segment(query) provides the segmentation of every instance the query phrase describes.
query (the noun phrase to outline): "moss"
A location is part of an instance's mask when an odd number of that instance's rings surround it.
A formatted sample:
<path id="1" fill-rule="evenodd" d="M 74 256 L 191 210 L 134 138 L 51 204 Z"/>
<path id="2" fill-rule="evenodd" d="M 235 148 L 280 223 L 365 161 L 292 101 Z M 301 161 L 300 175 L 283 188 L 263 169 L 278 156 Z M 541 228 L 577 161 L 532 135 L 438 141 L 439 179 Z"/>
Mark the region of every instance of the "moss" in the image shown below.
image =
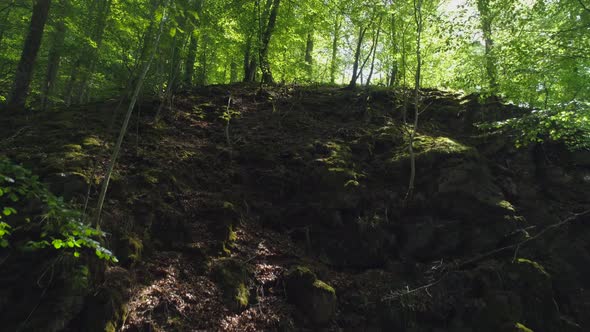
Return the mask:
<path id="1" fill-rule="evenodd" d="M 298 279 L 303 283 L 312 283 L 316 281 L 317 279 L 316 275 L 307 267 L 298 265 L 298 266 L 293 267 L 288 271 L 287 276 L 288 279 Z"/>
<path id="2" fill-rule="evenodd" d="M 82 151 L 82 146 L 77 144 L 67 144 L 63 146 L 65 150 L 72 151 Z"/>
<path id="3" fill-rule="evenodd" d="M 318 279 L 313 283 L 313 287 L 320 289 L 327 292 L 335 295 L 336 294 L 334 288 L 332 287 L 326 283 Z"/>
<path id="4" fill-rule="evenodd" d="M 237 240 L 238 239 L 237 234 L 238 233 L 233 230 L 233 225 L 229 225 L 228 228 L 228 240 L 229 242 L 233 242 Z"/>
<path id="5" fill-rule="evenodd" d="M 147 183 L 152 184 L 157 184 L 159 182 L 158 178 L 152 175 L 148 174 L 143 174 L 143 178 Z"/>
<path id="6" fill-rule="evenodd" d="M 86 147 L 98 147 L 102 146 L 102 142 L 95 136 L 89 136 L 85 138 L 84 139 L 82 145 Z"/>
<path id="7" fill-rule="evenodd" d="M 517 261 L 520 264 L 526 264 L 534 268 L 545 276 L 550 277 L 550 275 L 542 265 L 537 262 L 528 259 L 522 258 L 518 258 Z"/>
<path id="8" fill-rule="evenodd" d="M 323 163 L 327 166 L 331 168 L 345 168 L 349 166 L 352 155 L 351 152 L 350 147 L 333 141 L 330 141 L 325 143 L 320 143 L 316 142 L 316 146 L 323 150 L 327 151 L 329 155 L 327 157 L 316 159 Z"/>
<path id="9" fill-rule="evenodd" d="M 513 205 L 509 202 L 505 200 L 503 200 L 499 202 L 498 205 L 499 206 L 504 209 L 508 210 L 512 212 L 516 212 L 516 211 Z"/>
<path id="10" fill-rule="evenodd" d="M 238 304 L 242 307 L 247 307 L 249 300 L 249 291 L 244 283 L 240 283 L 237 289 L 237 294 L 235 295 L 235 299 Z"/>
<path id="11" fill-rule="evenodd" d="M 521 323 L 516 323 L 515 326 L 516 330 L 522 332 L 532 332 L 534 331 L 530 329 Z"/>
<path id="12" fill-rule="evenodd" d="M 418 158 L 428 155 L 460 155 L 473 156 L 477 155 L 477 151 L 473 148 L 462 144 L 447 137 L 438 137 L 421 135 L 414 138 L 414 150 L 417 158 Z M 392 157 L 391 161 L 394 162 L 409 158 L 409 153 L 405 145 Z"/>
<path id="13" fill-rule="evenodd" d="M 232 258 L 223 258 L 215 262 L 212 269 L 212 276 L 214 280 L 220 287 L 223 293 L 223 298 L 230 308 L 237 311 L 241 310 L 248 306 L 250 293 L 247 287 L 247 285 L 250 279 L 250 269 L 244 263 Z"/>
<path id="14" fill-rule="evenodd" d="M 116 325 L 113 321 L 109 321 L 108 323 L 107 321 L 104 331 L 107 332 L 117 332 Z"/>
<path id="15" fill-rule="evenodd" d="M 128 244 L 130 251 L 129 259 L 133 260 L 134 261 L 139 261 L 141 258 L 143 249 L 143 245 L 142 241 L 138 238 L 133 237 L 129 237 L 128 240 Z"/>
<path id="16" fill-rule="evenodd" d="M 293 303 L 316 325 L 326 325 L 332 320 L 336 312 L 337 302 L 336 293 L 333 287 L 318 279 L 314 273 L 308 268 L 304 266 L 293 266 L 287 273 L 285 277 L 285 282 L 288 300 Z"/>

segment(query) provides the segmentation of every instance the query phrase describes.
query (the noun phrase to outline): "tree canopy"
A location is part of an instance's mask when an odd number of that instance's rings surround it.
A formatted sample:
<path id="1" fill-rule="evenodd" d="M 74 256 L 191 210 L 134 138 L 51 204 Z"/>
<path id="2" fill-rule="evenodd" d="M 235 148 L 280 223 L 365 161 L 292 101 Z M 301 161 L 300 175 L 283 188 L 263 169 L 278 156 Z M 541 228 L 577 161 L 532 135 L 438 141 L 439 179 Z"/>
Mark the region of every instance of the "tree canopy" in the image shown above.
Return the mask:
<path id="1" fill-rule="evenodd" d="M 221 84 L 241 81 L 271 83 L 326 83 L 412 87 L 416 66 L 415 0 L 316 0 L 294 1 L 269 0 L 265 1 L 181 0 L 122 1 L 118 0 L 81 1 L 77 0 L 6 0 L 0 8 L 0 101 L 40 109 L 53 105 L 71 105 L 121 95 L 123 91 L 131 91 L 152 48 L 157 51 L 141 92 L 166 97 L 181 89 L 196 85 Z M 588 102 L 590 98 L 590 33 L 590 3 L 579 0 L 432 0 L 423 3 L 422 53 L 420 86 L 456 90 L 484 95 L 496 95 L 522 106 L 543 110 L 552 130 L 573 123 L 580 127 L 588 127 Z M 163 12 L 164 32 L 157 45 L 153 45 Z"/>

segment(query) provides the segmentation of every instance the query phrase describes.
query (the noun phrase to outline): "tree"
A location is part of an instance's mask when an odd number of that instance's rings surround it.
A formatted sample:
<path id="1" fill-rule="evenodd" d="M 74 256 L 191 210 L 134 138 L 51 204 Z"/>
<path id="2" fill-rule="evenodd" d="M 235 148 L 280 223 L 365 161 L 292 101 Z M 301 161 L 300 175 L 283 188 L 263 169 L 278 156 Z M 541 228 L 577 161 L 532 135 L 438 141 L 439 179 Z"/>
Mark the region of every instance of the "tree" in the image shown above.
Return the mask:
<path id="1" fill-rule="evenodd" d="M 186 56 L 184 77 L 183 80 L 184 85 L 188 87 L 192 85 L 193 81 L 194 72 L 194 68 L 196 60 L 198 43 L 198 37 L 196 29 L 200 26 L 201 18 L 203 14 L 202 5 L 204 0 L 196 0 L 194 3 L 189 1 L 188 5 L 196 10 L 192 11 L 188 10 L 186 15 L 188 15 L 188 22 L 190 29 L 189 31 L 190 37 L 187 56 Z"/>
<path id="2" fill-rule="evenodd" d="M 271 71 L 270 63 L 268 58 L 269 46 L 275 27 L 280 4 L 280 0 L 273 0 L 271 7 L 267 25 L 261 38 L 260 52 L 259 54 L 260 62 L 260 66 L 262 73 L 262 83 L 271 84 L 275 83 Z"/>
<path id="3" fill-rule="evenodd" d="M 16 71 L 14 83 L 9 102 L 9 108 L 20 108 L 24 107 L 29 90 L 33 73 L 35 63 L 39 49 L 41 45 L 45 24 L 47 20 L 51 4 L 51 0 L 36 0 L 34 4 L 28 32 L 21 55 L 19 63 Z"/>
<path id="4" fill-rule="evenodd" d="M 408 189 L 406 199 L 412 199 L 415 187 L 416 167 L 416 161 L 413 144 L 418 128 L 421 102 L 420 97 L 420 87 L 421 77 L 422 57 L 421 48 L 423 24 L 422 7 L 422 0 L 413 0 L 414 12 L 414 18 L 416 25 L 416 66 L 414 86 L 414 117 L 413 126 L 410 132 L 410 137 L 408 147 L 410 158 L 410 175 Z"/>
<path id="5" fill-rule="evenodd" d="M 107 21 L 111 8 L 112 0 L 100 0 L 92 2 L 89 11 L 89 16 L 88 24 L 92 27 L 83 44 L 83 48 L 72 70 L 71 75 L 66 88 L 65 99 L 66 106 L 71 104 L 74 92 L 74 88 L 78 88 L 77 92 L 78 102 L 82 102 L 89 99 L 89 82 L 94 72 L 96 63 L 102 43 Z"/>
<path id="6" fill-rule="evenodd" d="M 340 31 L 342 24 L 342 19 L 339 13 L 334 21 L 333 35 L 331 55 L 330 68 L 330 83 L 333 84 L 335 83 L 335 79 L 338 63 L 337 65 L 338 55 L 338 48 L 340 35 Z"/>
<path id="7" fill-rule="evenodd" d="M 105 178 L 103 180 L 97 205 L 96 220 L 96 228 L 100 230 L 101 215 L 108 188 L 111 177 L 118 157 L 121 149 L 122 143 L 126 134 L 130 119 L 138 97 L 143 85 L 144 81 L 149 70 L 157 49 L 159 45 L 169 5 L 172 0 L 166 0 L 166 3 L 163 5 L 160 20 L 159 29 L 155 37 L 152 50 L 148 60 L 143 64 L 141 72 L 137 80 L 131 100 L 128 107 L 124 121 L 121 127 L 117 141 L 113 150 Z"/>
<path id="8" fill-rule="evenodd" d="M 51 47 L 48 57 L 48 61 L 45 79 L 42 89 L 42 93 L 41 106 L 44 111 L 48 105 L 49 100 L 53 92 L 59 68 L 66 33 L 65 16 L 68 11 L 68 7 L 69 5 L 68 0 L 61 0 L 59 3 L 60 8 L 59 8 L 57 17 L 55 18 L 54 29 L 52 36 Z"/>
<path id="9" fill-rule="evenodd" d="M 494 42 L 492 36 L 492 25 L 494 16 L 490 7 L 490 0 L 477 0 L 477 8 L 480 18 L 481 30 L 482 30 L 485 47 L 485 63 L 486 73 L 489 83 L 490 93 L 495 93 L 497 89 L 497 83 L 496 64 L 494 59 L 493 48 Z"/>

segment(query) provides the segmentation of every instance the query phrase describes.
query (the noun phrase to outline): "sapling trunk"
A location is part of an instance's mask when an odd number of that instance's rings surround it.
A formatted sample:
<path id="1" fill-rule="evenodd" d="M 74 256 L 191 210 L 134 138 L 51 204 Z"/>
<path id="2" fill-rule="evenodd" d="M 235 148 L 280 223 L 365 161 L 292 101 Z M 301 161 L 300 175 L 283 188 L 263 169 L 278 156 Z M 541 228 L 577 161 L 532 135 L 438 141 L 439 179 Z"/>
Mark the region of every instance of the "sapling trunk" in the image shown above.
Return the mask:
<path id="1" fill-rule="evenodd" d="M 413 145 L 417 129 L 418 129 L 420 109 L 420 94 L 419 94 L 421 74 L 421 48 L 422 18 L 422 0 L 414 0 L 414 7 L 415 11 L 414 16 L 417 28 L 416 47 L 417 66 L 415 74 L 414 97 L 415 109 L 413 127 L 411 131 L 409 144 L 410 166 L 410 176 L 408 189 L 406 197 L 406 201 L 412 199 L 415 187 L 416 167 L 415 155 Z"/>
<path id="2" fill-rule="evenodd" d="M 145 63 L 139 77 L 127 111 L 126 116 L 120 130 L 120 132 L 114 149 L 111 158 L 101 189 L 98 202 L 96 216 L 96 228 L 100 230 L 101 215 L 110 179 L 124 139 L 135 104 L 142 86 L 158 47 L 166 17 L 166 10 L 170 1 L 168 0 L 165 5 L 163 11 L 158 33 L 149 59 Z"/>

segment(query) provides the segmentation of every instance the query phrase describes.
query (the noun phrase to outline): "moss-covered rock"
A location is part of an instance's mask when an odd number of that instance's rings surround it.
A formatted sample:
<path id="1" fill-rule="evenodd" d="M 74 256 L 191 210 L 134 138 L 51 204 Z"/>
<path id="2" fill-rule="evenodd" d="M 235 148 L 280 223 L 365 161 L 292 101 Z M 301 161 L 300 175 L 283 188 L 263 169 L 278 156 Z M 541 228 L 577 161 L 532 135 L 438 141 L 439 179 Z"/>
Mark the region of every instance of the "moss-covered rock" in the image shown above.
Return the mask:
<path id="1" fill-rule="evenodd" d="M 117 253 L 117 256 L 123 265 L 128 266 L 132 266 L 140 261 L 141 261 L 143 250 L 143 243 L 141 239 L 136 236 L 131 234 L 122 238 L 120 242 L 119 249 Z"/>
<path id="2" fill-rule="evenodd" d="M 244 263 L 236 259 L 230 258 L 223 258 L 213 263 L 213 265 L 211 273 L 214 281 L 218 284 L 222 291 L 224 300 L 231 309 L 236 311 L 240 311 L 246 308 L 249 303 L 250 292 L 248 288 L 251 278 L 251 272 L 249 267 Z"/>
<path id="3" fill-rule="evenodd" d="M 316 276 L 309 268 L 302 266 L 295 266 L 289 270 L 285 276 L 285 282 L 288 300 L 297 306 L 299 310 L 306 314 L 310 321 L 314 324 L 320 326 L 327 325 L 334 318 L 337 308 L 337 299 L 335 291 L 331 286 L 320 280 Z"/>
<path id="4" fill-rule="evenodd" d="M 515 211 L 514 207 L 506 200 L 500 188 L 493 183 L 489 170 L 483 165 L 473 162 L 465 162 L 459 165 L 451 165 L 440 170 L 436 199 L 439 211 L 443 213 L 467 218 L 480 219 L 483 211 L 489 216 L 493 216 L 513 215 Z"/>
<path id="5" fill-rule="evenodd" d="M 552 331 L 563 330 L 560 311 L 556 306 L 552 278 L 541 263 L 529 259 L 519 258 L 512 264 L 507 265 L 505 269 L 506 277 L 506 287 L 520 296 L 522 300 L 522 320 L 518 321 L 535 331 Z"/>
<path id="6" fill-rule="evenodd" d="M 50 190 L 55 194 L 59 196 L 63 196 L 65 200 L 71 200 L 69 199 L 84 197 L 87 193 L 89 181 L 85 175 L 77 172 L 69 172 L 65 173 L 57 173 L 47 176 L 43 181 L 48 184 Z"/>
<path id="7" fill-rule="evenodd" d="M 125 269 L 118 267 L 111 267 L 106 270 L 104 281 L 96 292 L 91 295 L 87 300 L 85 309 L 79 318 L 84 331 L 95 332 L 111 332 L 118 331 L 125 320 L 128 312 L 127 305 L 132 284 L 132 279 L 130 273 Z"/>

